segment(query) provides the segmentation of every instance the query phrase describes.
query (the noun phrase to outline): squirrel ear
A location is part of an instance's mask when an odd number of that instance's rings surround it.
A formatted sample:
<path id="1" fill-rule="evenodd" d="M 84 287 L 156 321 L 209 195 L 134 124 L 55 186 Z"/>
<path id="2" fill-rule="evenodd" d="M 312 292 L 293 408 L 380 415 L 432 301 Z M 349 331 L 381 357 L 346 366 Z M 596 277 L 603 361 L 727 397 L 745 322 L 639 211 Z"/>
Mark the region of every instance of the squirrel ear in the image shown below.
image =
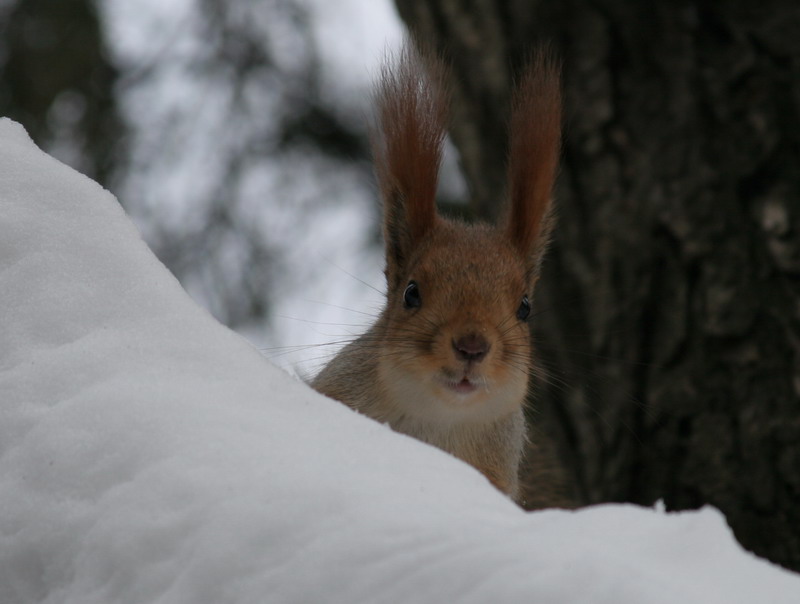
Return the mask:
<path id="1" fill-rule="evenodd" d="M 541 49 L 532 56 L 514 94 L 510 123 L 508 173 L 510 204 L 507 227 L 508 233 L 512 241 L 529 262 L 531 274 L 535 274 L 547 244 L 551 223 L 551 195 L 556 175 L 560 151 L 561 125 L 561 99 L 560 66 L 547 49 Z"/>
<path id="2" fill-rule="evenodd" d="M 405 264 L 411 251 L 436 221 L 435 197 L 446 129 L 448 102 L 445 80 L 445 69 L 441 63 L 430 56 L 423 56 L 408 41 L 396 57 L 386 57 L 374 95 L 377 107 L 377 124 L 372 133 L 372 144 L 378 181 L 384 206 L 384 232 L 387 254 L 387 274 L 399 271 Z"/>

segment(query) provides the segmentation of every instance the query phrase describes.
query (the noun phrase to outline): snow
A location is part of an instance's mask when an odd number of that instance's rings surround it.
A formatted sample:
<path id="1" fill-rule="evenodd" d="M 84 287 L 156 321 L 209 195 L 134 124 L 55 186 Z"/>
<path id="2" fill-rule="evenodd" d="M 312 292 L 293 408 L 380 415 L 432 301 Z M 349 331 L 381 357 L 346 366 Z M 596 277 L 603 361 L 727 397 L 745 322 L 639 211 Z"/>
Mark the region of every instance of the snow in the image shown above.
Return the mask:
<path id="1" fill-rule="evenodd" d="M 679 514 L 621 505 L 567 511 L 523 512 L 491 487 L 477 471 L 440 451 L 396 433 L 317 394 L 273 366 L 238 335 L 220 325 L 194 303 L 148 249 L 113 197 L 96 184 L 38 150 L 17 123 L 0 121 L 0 448 L 0 603 L 54 603 L 446 602 L 797 603 L 800 577 L 753 557 L 737 545 L 719 512 L 710 508 Z"/>

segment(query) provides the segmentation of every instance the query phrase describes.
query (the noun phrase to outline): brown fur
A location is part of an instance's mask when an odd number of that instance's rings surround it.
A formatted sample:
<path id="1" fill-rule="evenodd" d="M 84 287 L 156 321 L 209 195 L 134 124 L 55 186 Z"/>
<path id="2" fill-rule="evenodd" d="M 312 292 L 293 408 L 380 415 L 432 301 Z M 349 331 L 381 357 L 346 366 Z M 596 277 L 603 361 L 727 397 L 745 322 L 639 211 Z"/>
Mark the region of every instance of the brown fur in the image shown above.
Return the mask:
<path id="1" fill-rule="evenodd" d="M 377 127 L 373 132 L 372 139 L 376 173 L 384 202 L 384 234 L 387 244 L 388 270 L 405 263 L 405 256 L 435 222 L 435 198 L 446 130 L 448 108 L 444 66 L 437 62 L 423 58 L 411 45 L 405 45 L 393 66 L 389 61 L 384 64 L 374 97 L 377 107 Z"/>
<path id="2" fill-rule="evenodd" d="M 550 199 L 559 161 L 562 114 L 561 89 L 558 64 L 546 50 L 542 49 L 533 55 L 514 94 L 511 114 L 508 171 L 510 210 L 508 214 L 507 228 L 511 239 L 530 260 L 533 273 L 537 270 L 545 249 L 552 223 L 550 213 Z"/>
<path id="3" fill-rule="evenodd" d="M 441 448 L 477 467 L 497 488 L 515 498 L 518 493 L 518 472 L 525 441 L 525 422 L 522 410 L 532 363 L 528 323 L 517 316 L 523 296 L 531 296 L 536 271 L 544 246 L 558 146 L 558 95 L 558 74 L 550 62 L 534 61 L 515 103 L 513 123 L 522 130 L 512 136 L 510 167 L 511 208 L 506 226 L 466 225 L 437 216 L 434 199 L 444 133 L 447 102 L 442 76 L 445 69 L 406 46 L 396 63 L 384 67 L 377 92 L 379 132 L 374 138 L 377 173 L 383 198 L 388 290 L 386 307 L 371 329 L 342 350 L 311 383 L 317 390 L 404 433 Z M 419 286 L 420 306 L 404 304 L 404 291 L 411 280 Z M 540 141 L 527 141 L 525 137 L 540 138 L 537 112 L 543 112 L 544 128 Z M 543 98 L 537 98 L 535 87 L 542 87 Z"/>

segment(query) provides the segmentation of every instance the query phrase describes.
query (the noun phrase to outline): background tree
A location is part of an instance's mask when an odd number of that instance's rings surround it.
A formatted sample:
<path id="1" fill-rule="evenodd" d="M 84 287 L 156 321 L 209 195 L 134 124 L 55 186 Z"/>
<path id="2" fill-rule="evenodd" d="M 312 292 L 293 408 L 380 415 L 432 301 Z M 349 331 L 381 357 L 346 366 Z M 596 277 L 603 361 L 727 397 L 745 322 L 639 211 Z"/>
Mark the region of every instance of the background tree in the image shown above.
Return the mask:
<path id="1" fill-rule="evenodd" d="M 108 59 L 102 25 L 93 0 L 27 0 L 23 2 L 6 2 L 0 10 L 0 30 L 2 34 L 0 54 L 0 114 L 23 124 L 30 135 L 40 146 L 103 184 L 108 183 L 121 153 L 119 146 L 124 137 L 123 126 L 118 114 L 113 88 L 117 80 L 117 71 Z"/>
<path id="2" fill-rule="evenodd" d="M 186 289 L 221 321 L 234 328 L 255 331 L 270 321 L 275 296 L 283 296 L 300 282 L 313 280 L 312 261 L 301 267 L 287 264 L 288 247 L 309 224 L 311 215 L 339 192 L 343 180 L 360 181 L 368 171 L 366 131 L 353 127 L 351 115 L 323 89 L 320 57 L 308 8 L 301 1 L 253 2 L 246 0 L 197 0 L 181 9 L 167 8 L 161 19 L 170 23 L 164 32 L 153 33 L 153 51 L 144 60 L 136 55 L 121 75 L 119 89 L 122 99 L 136 99 L 147 108 L 130 114 L 137 121 L 131 143 L 133 157 L 119 181 L 119 196 L 142 229 L 150 247 L 180 280 Z"/>
<path id="3" fill-rule="evenodd" d="M 800 178 L 800 7 L 791 0 L 754 3 L 690 1 L 654 4 L 623 0 L 529 2 L 446 0 L 395 0 L 400 14 L 414 33 L 452 60 L 455 107 L 452 132 L 478 215 L 492 216 L 505 184 L 505 122 L 512 80 L 533 44 L 547 40 L 563 58 L 567 117 L 558 198 L 560 220 L 539 291 L 535 337 L 546 374 L 536 393 L 535 438 L 557 451 L 561 468 L 579 503 L 629 501 L 649 505 L 661 498 L 672 511 L 713 504 L 723 511 L 742 545 L 790 568 L 800 570 Z"/>

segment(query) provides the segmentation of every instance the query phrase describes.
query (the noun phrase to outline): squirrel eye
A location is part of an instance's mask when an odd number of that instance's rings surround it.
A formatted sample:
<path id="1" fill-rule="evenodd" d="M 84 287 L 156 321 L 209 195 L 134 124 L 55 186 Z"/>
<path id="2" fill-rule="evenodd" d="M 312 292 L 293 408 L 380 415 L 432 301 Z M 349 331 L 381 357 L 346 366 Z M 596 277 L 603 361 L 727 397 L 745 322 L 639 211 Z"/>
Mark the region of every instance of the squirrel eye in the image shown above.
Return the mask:
<path id="1" fill-rule="evenodd" d="M 521 321 L 525 320 L 530 316 L 531 306 L 527 295 L 523 295 L 520 305 L 516 313 L 517 318 Z"/>
<path id="2" fill-rule="evenodd" d="M 405 308 L 417 308 L 421 306 L 421 298 L 418 284 L 413 280 L 408 283 L 403 295 L 403 300 Z"/>

